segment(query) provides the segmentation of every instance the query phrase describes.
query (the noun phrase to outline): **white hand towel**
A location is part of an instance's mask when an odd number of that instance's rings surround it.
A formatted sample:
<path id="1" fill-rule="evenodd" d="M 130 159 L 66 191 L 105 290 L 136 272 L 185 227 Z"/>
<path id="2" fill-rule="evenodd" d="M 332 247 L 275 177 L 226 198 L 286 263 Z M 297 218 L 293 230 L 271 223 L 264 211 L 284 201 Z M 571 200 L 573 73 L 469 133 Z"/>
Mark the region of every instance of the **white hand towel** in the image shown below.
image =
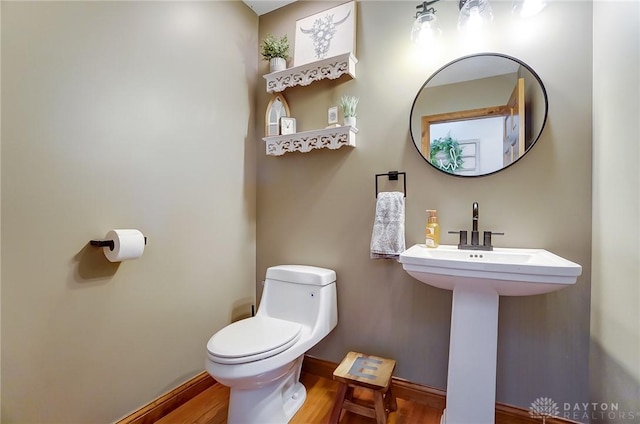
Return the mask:
<path id="1" fill-rule="evenodd" d="M 405 202 L 404 193 L 400 192 L 379 192 L 377 198 L 375 215 L 370 248 L 370 257 L 374 259 L 386 258 L 391 259 L 397 259 L 401 252 L 405 251 L 405 232 L 404 228 L 405 216 Z"/>

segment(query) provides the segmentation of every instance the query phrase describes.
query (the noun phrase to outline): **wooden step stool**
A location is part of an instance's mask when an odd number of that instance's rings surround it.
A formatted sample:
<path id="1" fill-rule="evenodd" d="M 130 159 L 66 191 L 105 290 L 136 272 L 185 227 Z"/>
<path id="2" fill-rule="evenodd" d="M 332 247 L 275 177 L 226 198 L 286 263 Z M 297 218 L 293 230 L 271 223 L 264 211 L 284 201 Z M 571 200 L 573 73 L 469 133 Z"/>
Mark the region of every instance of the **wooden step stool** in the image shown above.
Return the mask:
<path id="1" fill-rule="evenodd" d="M 362 415 L 376 419 L 377 424 L 386 424 L 388 412 L 397 410 L 397 402 L 391 387 L 391 377 L 396 364 L 395 360 L 378 357 L 350 351 L 333 373 L 333 379 L 340 382 L 339 388 L 329 421 L 330 424 L 338 424 L 343 409 Z M 373 404 L 353 398 L 353 390 L 356 386 L 373 391 Z"/>

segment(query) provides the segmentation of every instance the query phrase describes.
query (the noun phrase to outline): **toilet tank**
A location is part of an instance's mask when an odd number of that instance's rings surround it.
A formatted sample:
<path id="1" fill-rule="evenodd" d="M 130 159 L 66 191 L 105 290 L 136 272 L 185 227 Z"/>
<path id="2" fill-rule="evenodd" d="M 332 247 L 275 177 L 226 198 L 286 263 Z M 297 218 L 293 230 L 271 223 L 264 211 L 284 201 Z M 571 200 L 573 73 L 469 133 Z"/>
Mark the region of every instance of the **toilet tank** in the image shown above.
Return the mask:
<path id="1" fill-rule="evenodd" d="M 258 314 L 300 323 L 312 327 L 320 326 L 325 327 L 329 330 L 337 325 L 336 276 L 335 271 L 329 269 L 303 265 L 281 265 L 268 268 L 266 274 L 266 278 L 259 308 Z"/>

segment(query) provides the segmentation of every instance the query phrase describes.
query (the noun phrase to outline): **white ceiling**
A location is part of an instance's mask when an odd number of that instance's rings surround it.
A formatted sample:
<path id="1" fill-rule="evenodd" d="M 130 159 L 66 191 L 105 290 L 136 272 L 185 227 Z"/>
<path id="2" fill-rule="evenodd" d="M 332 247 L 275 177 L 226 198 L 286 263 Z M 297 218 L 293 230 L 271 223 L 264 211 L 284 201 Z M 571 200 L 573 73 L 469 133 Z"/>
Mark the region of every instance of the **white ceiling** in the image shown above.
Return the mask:
<path id="1" fill-rule="evenodd" d="M 249 6 L 258 16 L 265 14 L 288 4 L 292 3 L 297 0 L 282 0 L 278 1 L 266 0 L 243 0 L 243 2 Z"/>

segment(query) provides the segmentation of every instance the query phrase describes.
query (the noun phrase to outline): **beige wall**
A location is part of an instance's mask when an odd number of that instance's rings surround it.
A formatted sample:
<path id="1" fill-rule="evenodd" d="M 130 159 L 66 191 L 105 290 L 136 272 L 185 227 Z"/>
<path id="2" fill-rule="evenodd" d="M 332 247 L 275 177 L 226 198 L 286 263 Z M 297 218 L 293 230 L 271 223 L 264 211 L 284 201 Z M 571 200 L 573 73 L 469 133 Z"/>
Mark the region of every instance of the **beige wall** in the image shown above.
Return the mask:
<path id="1" fill-rule="evenodd" d="M 617 403 L 620 411 L 640 411 L 640 257 L 638 243 L 640 239 L 640 173 L 637 166 L 640 161 L 640 81 L 640 3 L 636 2 L 594 2 L 594 17 L 593 140 L 594 144 L 593 199 L 593 268 L 591 332 L 590 394 L 592 402 Z"/>
<path id="2" fill-rule="evenodd" d="M 360 96 L 358 148 L 265 157 L 262 142 L 266 63 L 256 64 L 257 17 L 240 3 L 2 3 L 2 422 L 109 422 L 133 410 L 202 370 L 204 343 L 215 330 L 245 313 L 253 299 L 253 276 L 262 281 L 266 267 L 280 263 L 307 263 L 335 268 L 339 278 L 339 327 L 310 353 L 337 362 L 349 348 L 397 358 L 397 374 L 410 380 L 445 388 L 451 294 L 419 283 L 406 275 L 396 263 L 367 258 L 374 207 L 374 173 L 397 169 L 408 172 L 407 244 L 422 242 L 425 208 L 439 208 L 443 230 L 470 227 L 470 202 L 480 201 L 480 227 L 506 231 L 496 245 L 543 247 L 582 264 L 585 271 L 575 287 L 551 295 L 501 299 L 498 400 L 527 407 L 539 396 L 552 397 L 557 403 L 585 401 L 620 402 L 622 408 L 637 406 L 640 376 L 640 330 L 637 256 L 639 184 L 632 143 L 621 157 L 611 157 L 610 140 L 621 135 L 638 140 L 638 105 L 627 82 L 638 80 L 638 4 L 632 1 L 613 9 L 610 2 L 595 2 L 593 8 L 607 19 L 592 22 L 591 2 L 555 2 L 538 17 L 513 29 L 508 22 L 508 2 L 494 3 L 496 21 L 489 40 L 479 46 L 462 45 L 455 31 L 455 2 L 441 2 L 436 9 L 444 27 L 443 50 L 419 62 L 408 42 L 409 22 L 416 2 L 364 2 L 358 4 L 357 79 L 321 82 L 285 91 L 300 130 L 324 127 L 327 109 L 344 93 Z M 408 133 L 409 107 L 425 79 L 448 60 L 477 51 L 495 51 L 521 58 L 539 73 L 549 93 L 550 117 L 540 141 L 520 164 L 496 175 L 470 180 L 446 176 L 428 167 L 415 151 Z M 139 227 L 151 240 L 143 259 L 113 266 L 85 244 L 113 227 Z M 294 33 L 295 20 L 341 2 L 302 2 L 261 17 L 259 33 Z M 257 267 L 255 257 L 254 177 L 258 188 Z M 595 171 L 591 172 L 591 117 L 593 105 Z M 591 182 L 593 177 L 594 242 L 591 248 Z M 627 30 L 630 35 L 611 36 L 611 27 Z M 636 255 L 619 254 L 623 245 Z M 595 272 L 591 292 L 591 253 Z M 452 236 L 443 235 L 443 243 L 454 243 Z M 631 207 L 619 208 L 621 198 Z M 97 171 L 107 164 L 112 172 Z"/>
<path id="3" fill-rule="evenodd" d="M 357 147 L 271 157 L 258 153 L 257 277 L 263 277 L 266 267 L 281 263 L 300 263 L 331 267 L 338 273 L 339 326 L 309 353 L 336 362 L 350 349 L 397 359 L 397 376 L 445 389 L 452 293 L 422 284 L 408 276 L 397 262 L 369 259 L 369 247 L 375 203 L 374 174 L 396 169 L 407 172 L 406 236 L 408 245 L 424 241 L 425 208 L 438 208 L 443 234 L 442 243 L 453 244 L 457 240 L 445 231 L 471 227 L 471 202 L 480 203 L 480 228 L 506 232 L 495 244 L 500 246 L 545 248 L 584 266 L 583 274 L 575 286 L 549 295 L 500 299 L 497 400 L 527 408 L 539 397 L 550 397 L 559 402 L 583 402 L 588 400 L 588 372 L 591 233 L 591 162 L 592 6 L 590 2 L 554 2 L 541 15 L 525 23 L 512 24 L 509 2 L 494 2 L 495 23 L 484 45 L 462 44 L 455 29 L 457 2 L 442 2 L 435 5 L 443 25 L 443 49 L 429 60 L 418 61 L 408 39 L 416 2 L 366 1 L 358 3 L 357 42 L 357 79 L 320 82 L 284 91 L 300 130 L 325 127 L 327 110 L 343 94 L 359 95 Z M 409 135 L 409 113 L 415 94 L 430 74 L 453 58 L 479 51 L 494 51 L 518 57 L 537 71 L 549 94 L 549 121 L 540 139 L 529 154 L 515 166 L 495 175 L 473 179 L 454 178 L 434 170 L 417 154 Z M 293 40 L 296 22 L 337 2 L 299 2 L 261 17 L 259 33 L 289 34 Z M 263 133 L 263 111 L 269 99 L 262 84 L 258 84 L 256 133 Z M 266 62 L 259 70 L 266 73 Z"/>
<path id="4" fill-rule="evenodd" d="M 242 314 L 248 314 L 255 295 L 255 173 L 254 94 L 257 77 L 257 17 L 249 8 L 238 2 L 2 2 L 2 421 L 20 423 L 111 423 L 203 370 L 206 340 L 217 330 Z M 143 258 L 114 266 L 88 244 L 90 239 L 103 237 L 110 228 L 137 227 L 150 238 Z"/>
<path id="5" fill-rule="evenodd" d="M 1 379 L 2 368 L 1 364 L 2 358 L 2 340 L 1 336 L 2 332 L 1 330 L 2 326 L 1 289 L 2 283 L 1 285 L 2 278 L 1 274 L 2 264 L 2 253 L 1 255 L 2 248 L 1 237 L 2 239 L 1 212 L 2 207 L 1 194 L 0 196 L 0 422 L 2 419 L 2 395 L 1 397 L 2 389 L 2 377 Z M 2 128 L 2 102 L 0 98 L 0 194 L 1 192 L 1 179 L 2 171 L 1 161 L 2 153 L 1 144 L 2 136 L 1 138 Z M 2 58 L 1 51 L 2 35 L 2 31 L 0 31 L 0 88 L 1 90 L 2 70 Z M 2 19 L 2 7 L 0 3 L 0 24 Z"/>

